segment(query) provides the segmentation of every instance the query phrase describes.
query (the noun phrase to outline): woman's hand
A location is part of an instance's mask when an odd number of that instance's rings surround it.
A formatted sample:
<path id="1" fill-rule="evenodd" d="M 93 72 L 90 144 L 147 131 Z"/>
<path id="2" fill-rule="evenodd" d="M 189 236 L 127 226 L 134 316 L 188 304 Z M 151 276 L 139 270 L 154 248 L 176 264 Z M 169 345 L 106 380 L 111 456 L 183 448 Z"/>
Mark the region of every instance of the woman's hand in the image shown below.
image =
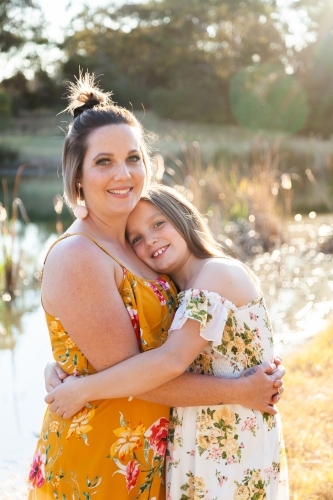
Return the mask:
<path id="1" fill-rule="evenodd" d="M 56 386 L 44 399 L 47 404 L 49 404 L 49 410 L 57 415 L 66 419 L 70 418 L 84 407 L 87 402 L 84 396 L 84 392 L 83 387 L 84 387 L 83 378 L 79 378 L 72 376 L 67 376 L 61 384 Z"/>
<path id="2" fill-rule="evenodd" d="M 278 403 L 282 394 L 284 391 L 284 387 L 283 382 L 281 379 L 273 377 L 274 378 L 273 387 L 277 389 L 277 393 L 273 395 L 272 400 L 274 404 Z M 282 365 L 282 359 L 280 356 L 276 355 L 274 358 L 273 362 L 278 369 L 279 367 L 279 371 L 275 374 L 278 375 L 282 372 L 282 378 L 285 374 L 285 369 Z M 274 371 L 273 374 L 271 375 L 274 375 Z"/>
<path id="3" fill-rule="evenodd" d="M 46 366 L 44 372 L 45 386 L 46 390 L 48 393 L 58 386 L 62 384 L 62 383 L 66 378 L 68 376 L 66 372 L 64 372 L 60 366 L 60 365 L 55 362 L 49 362 Z"/>
<path id="4" fill-rule="evenodd" d="M 281 380 L 285 373 L 285 369 L 281 364 L 281 360 L 277 360 L 278 367 L 274 362 L 273 364 L 265 363 L 246 369 L 242 374 L 239 380 L 242 381 L 243 389 L 243 394 L 241 398 L 241 405 L 273 415 L 278 411 L 274 408 L 274 404 L 278 402 L 284 389 L 282 380 Z"/>

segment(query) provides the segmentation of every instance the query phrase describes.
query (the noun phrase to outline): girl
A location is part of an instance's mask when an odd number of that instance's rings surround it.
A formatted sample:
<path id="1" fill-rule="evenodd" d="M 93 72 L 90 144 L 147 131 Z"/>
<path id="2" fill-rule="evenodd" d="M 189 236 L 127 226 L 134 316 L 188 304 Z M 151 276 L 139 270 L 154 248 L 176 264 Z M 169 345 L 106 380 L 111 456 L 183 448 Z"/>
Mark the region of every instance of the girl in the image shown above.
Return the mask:
<path id="1" fill-rule="evenodd" d="M 168 340 L 158 349 L 135 356 L 94 376 L 78 379 L 69 377 L 45 398 L 53 412 L 70 417 L 83 407 L 88 400 L 138 395 L 180 375 L 185 370 L 217 377 L 228 377 L 231 389 L 242 374 L 254 374 L 264 361 L 272 363 L 274 358 L 271 326 L 257 280 L 250 270 L 236 260 L 226 257 L 221 253 L 198 211 L 187 200 L 174 190 L 160 185 L 149 190 L 149 195 L 141 200 L 129 216 L 127 223 L 127 237 L 138 257 L 158 273 L 168 273 L 179 288 L 179 306 L 172 324 Z M 287 477 L 281 441 L 281 429 L 279 415 L 270 405 L 265 408 L 263 413 L 239 402 L 236 392 L 234 400 L 229 394 L 227 401 L 221 401 L 219 405 L 176 407 L 172 409 L 168 439 L 166 484 L 168 500 L 206 499 L 283 500 L 288 498 Z M 122 465 L 117 456 L 121 443 L 116 440 L 109 454 L 118 465 L 120 473 Z M 147 439 L 157 447 L 162 444 L 153 428 Z M 152 282 L 150 286 L 162 303 L 164 299 Z M 138 466 L 139 462 L 133 454 L 133 462 Z"/>

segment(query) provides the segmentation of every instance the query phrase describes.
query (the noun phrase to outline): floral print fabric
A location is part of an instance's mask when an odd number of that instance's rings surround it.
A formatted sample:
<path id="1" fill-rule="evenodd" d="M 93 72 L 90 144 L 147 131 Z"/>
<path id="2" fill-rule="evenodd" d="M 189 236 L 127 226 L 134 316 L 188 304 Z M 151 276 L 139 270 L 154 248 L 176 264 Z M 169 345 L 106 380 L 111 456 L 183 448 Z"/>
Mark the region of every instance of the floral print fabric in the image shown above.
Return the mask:
<path id="1" fill-rule="evenodd" d="M 173 408 L 170 416 L 167 455 L 167 500 L 187 500 L 191 499 L 218 500 L 285 500 L 289 499 L 287 475 L 279 415 L 272 416 L 237 405 L 219 405 L 221 406 Z M 215 376 L 232 378 L 239 377 L 243 370 L 266 361 L 272 361 L 274 355 L 272 331 L 264 301 L 261 297 L 240 308 L 216 293 L 202 290 L 191 289 L 178 294 L 179 306 L 170 330 L 180 329 L 187 319 L 194 319 L 200 322 L 200 335 L 209 341 L 204 350 L 189 367 L 189 371 Z"/>
<path id="2" fill-rule="evenodd" d="M 169 415 L 169 407 L 134 399 L 120 399 L 95 401 L 83 408 L 70 420 L 65 420 L 47 410 L 28 478 L 29 488 L 29 500 L 91 500 L 104 500 L 113 498 L 119 500 L 165 500 L 165 494 L 163 469 L 167 438 L 167 431 Z M 163 276 L 154 281 L 147 281 L 137 277 L 124 269 L 124 277 L 119 292 L 127 309 L 143 351 L 160 346 L 166 339 L 176 306 L 176 291 L 173 283 Z M 46 314 L 47 321 L 54 358 L 69 375 L 88 376 L 95 371 L 65 330 L 59 319 Z"/>

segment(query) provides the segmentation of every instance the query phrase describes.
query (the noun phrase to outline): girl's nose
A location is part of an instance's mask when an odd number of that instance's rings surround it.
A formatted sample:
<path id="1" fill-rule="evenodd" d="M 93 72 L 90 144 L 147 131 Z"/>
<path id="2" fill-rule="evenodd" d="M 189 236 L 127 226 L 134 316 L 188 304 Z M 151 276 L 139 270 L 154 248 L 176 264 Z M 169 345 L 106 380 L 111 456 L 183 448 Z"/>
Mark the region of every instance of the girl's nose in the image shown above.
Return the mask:
<path id="1" fill-rule="evenodd" d="M 147 239 L 146 244 L 146 245 L 148 248 L 154 245 L 158 240 L 158 238 L 156 237 L 151 237 Z"/>

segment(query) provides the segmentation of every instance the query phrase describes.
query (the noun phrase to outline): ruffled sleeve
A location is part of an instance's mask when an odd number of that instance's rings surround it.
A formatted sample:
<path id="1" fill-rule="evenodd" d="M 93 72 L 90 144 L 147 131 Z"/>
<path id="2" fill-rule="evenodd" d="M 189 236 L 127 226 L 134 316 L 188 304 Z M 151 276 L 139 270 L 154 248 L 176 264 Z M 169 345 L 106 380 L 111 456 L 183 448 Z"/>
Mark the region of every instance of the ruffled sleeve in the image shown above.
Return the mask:
<path id="1" fill-rule="evenodd" d="M 187 319 L 192 319 L 200 322 L 200 333 L 201 337 L 211 342 L 213 347 L 215 347 L 221 344 L 223 332 L 230 312 L 236 307 L 231 302 L 214 292 L 210 292 L 205 290 L 194 289 L 190 289 L 182 292 L 178 295 L 179 306 L 177 310 L 173 321 L 169 331 L 181 329 Z"/>

